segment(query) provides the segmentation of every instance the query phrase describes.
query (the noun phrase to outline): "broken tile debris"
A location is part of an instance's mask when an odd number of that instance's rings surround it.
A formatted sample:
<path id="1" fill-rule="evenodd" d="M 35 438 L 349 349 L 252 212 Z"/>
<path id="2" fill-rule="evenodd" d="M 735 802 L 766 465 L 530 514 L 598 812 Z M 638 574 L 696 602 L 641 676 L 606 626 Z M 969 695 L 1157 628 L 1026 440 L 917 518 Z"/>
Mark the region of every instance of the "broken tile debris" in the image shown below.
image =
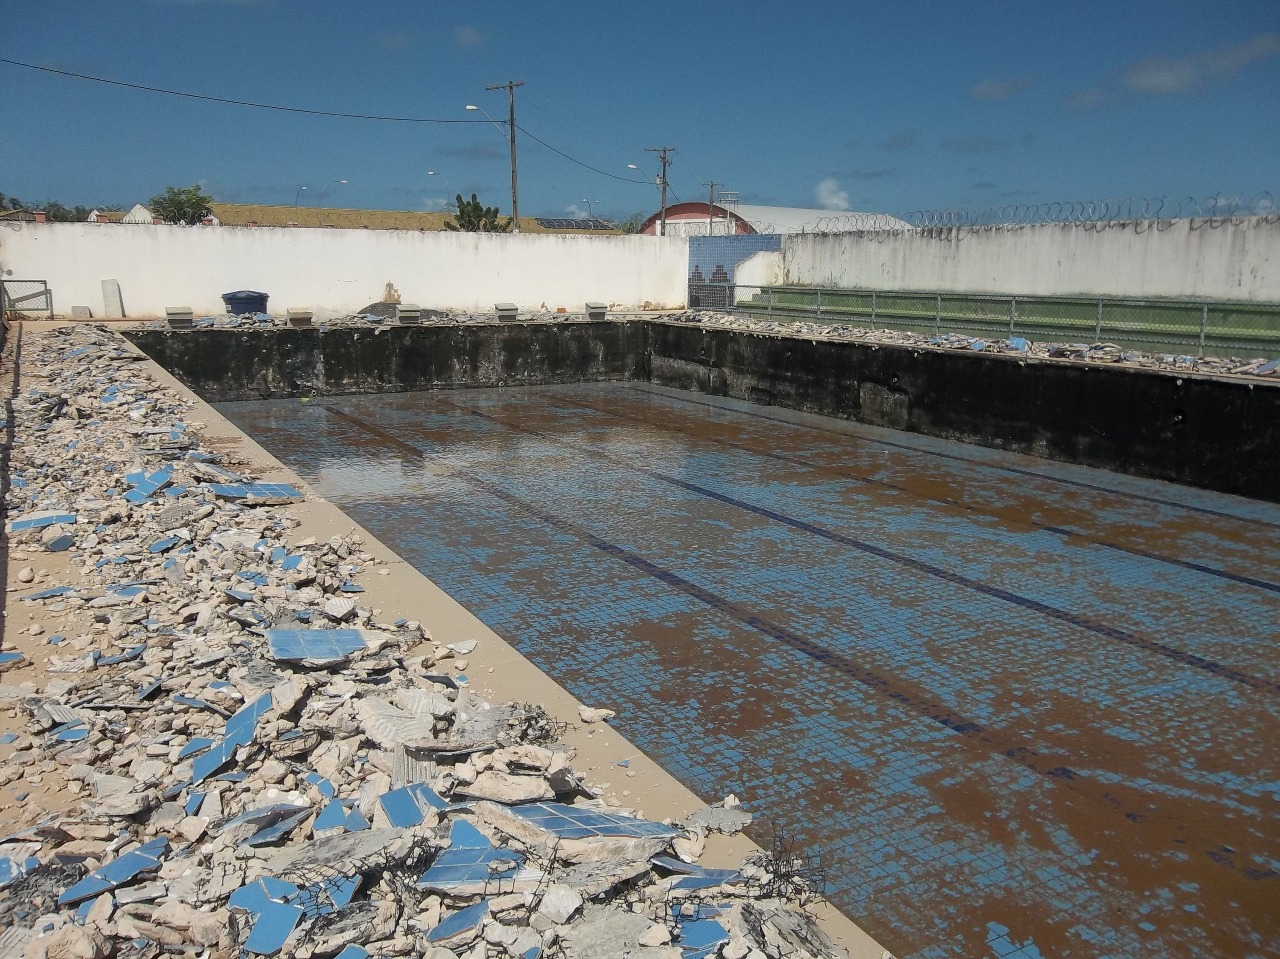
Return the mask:
<path id="1" fill-rule="evenodd" d="M 297 539 L 288 505 L 306 498 L 296 486 L 264 480 L 202 444 L 190 401 L 149 379 L 135 352 L 105 328 L 80 325 L 23 336 L 24 389 L 14 397 L 8 532 L 23 601 L 49 640 L 44 687 L 27 680 L 31 655 L 0 651 L 10 703 L 26 720 L 26 731 L 0 737 L 14 762 L 67 785 L 71 807 L 45 817 L 17 800 L 36 784 L 20 773 L 0 812 L 30 827 L 0 842 L 0 955 L 148 959 L 162 953 L 356 959 L 393 955 L 517 957 L 602 955 L 600 942 L 672 956 L 840 956 L 793 898 L 777 900 L 768 857 L 735 870 L 702 868 L 695 861 L 708 831 L 737 832 L 750 818 L 731 801 L 674 823 L 657 823 L 606 803 L 572 768 L 573 750 L 559 741 L 562 728 L 536 703 L 490 703 L 469 688 L 460 659 L 476 652 L 475 639 L 438 645 L 418 621 L 379 622 L 380 610 L 365 607 L 361 577 L 378 566 L 358 536 Z M 74 574 L 50 575 L 36 559 L 57 550 Z M 582 724 L 608 720 L 612 710 L 583 708 Z"/>

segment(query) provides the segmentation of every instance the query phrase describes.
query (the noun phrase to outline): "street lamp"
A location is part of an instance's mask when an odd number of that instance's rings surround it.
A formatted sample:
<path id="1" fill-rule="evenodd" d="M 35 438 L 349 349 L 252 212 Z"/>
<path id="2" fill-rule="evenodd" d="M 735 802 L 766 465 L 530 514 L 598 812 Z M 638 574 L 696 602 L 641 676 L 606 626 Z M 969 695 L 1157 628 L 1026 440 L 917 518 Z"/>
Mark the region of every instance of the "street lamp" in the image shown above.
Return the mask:
<path id="1" fill-rule="evenodd" d="M 322 226 L 324 204 L 324 198 L 330 186 L 336 184 L 347 184 L 347 179 L 338 179 L 324 185 L 319 192 L 318 225 Z"/>
<path id="2" fill-rule="evenodd" d="M 518 210 L 518 196 L 516 150 L 516 130 L 514 92 L 517 87 L 523 85 L 523 81 L 509 81 L 504 84 L 485 86 L 486 91 L 506 89 L 509 95 L 509 119 L 507 123 L 507 133 L 509 138 L 512 203 L 512 233 L 520 233 L 520 224 Z M 501 131 L 501 125 L 476 105 L 468 103 L 466 110 L 479 112 L 492 124 Z"/>
<path id="3" fill-rule="evenodd" d="M 437 173 L 437 171 L 430 170 L 426 172 L 428 177 L 433 176 L 440 175 L 449 193 L 453 193 L 453 188 L 445 175 L 441 173 Z M 445 212 L 449 211 L 451 205 L 454 201 L 446 199 L 444 206 Z"/>
<path id="4" fill-rule="evenodd" d="M 295 195 L 294 222 L 295 226 L 298 222 L 298 209 L 300 196 L 301 192 L 307 191 L 308 187 L 303 184 L 298 190 Z"/>
<path id="5" fill-rule="evenodd" d="M 594 219 L 593 207 L 592 205 L 593 201 L 592 201 L 587 198 L 583 198 L 580 200 L 588 205 L 589 215 L 590 219 Z M 598 200 L 593 202 L 599 202 Z"/>

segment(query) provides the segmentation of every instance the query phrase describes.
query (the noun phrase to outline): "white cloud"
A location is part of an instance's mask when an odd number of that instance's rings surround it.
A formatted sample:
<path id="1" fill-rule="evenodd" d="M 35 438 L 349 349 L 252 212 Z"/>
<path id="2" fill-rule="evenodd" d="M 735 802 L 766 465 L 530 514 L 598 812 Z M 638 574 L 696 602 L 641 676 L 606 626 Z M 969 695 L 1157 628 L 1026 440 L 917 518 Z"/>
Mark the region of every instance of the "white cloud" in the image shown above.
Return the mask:
<path id="1" fill-rule="evenodd" d="M 1002 101 L 1029 90 L 1035 83 L 1033 78 L 1024 76 L 1011 78 L 987 78 L 974 85 L 970 92 L 971 98 L 988 101 Z"/>
<path id="2" fill-rule="evenodd" d="M 580 219 L 587 218 L 591 215 L 588 208 L 575 204 L 570 204 L 565 208 L 570 218 Z"/>
<path id="3" fill-rule="evenodd" d="M 815 197 L 821 208 L 828 210 L 846 210 L 850 208 L 848 191 L 840 188 L 838 181 L 833 177 L 828 177 L 819 182 L 815 188 Z"/>
<path id="4" fill-rule="evenodd" d="M 468 25 L 458 25 L 453 32 L 453 40 L 455 45 L 462 48 L 473 48 L 484 44 L 487 38 L 477 29 Z"/>
<path id="5" fill-rule="evenodd" d="M 1280 55 L 1280 32 L 1271 31 L 1258 34 L 1239 44 L 1217 48 L 1181 57 L 1149 57 L 1132 64 L 1119 73 L 1090 88 L 1075 92 L 1064 99 L 1064 105 L 1068 110 L 1085 111 L 1123 102 L 1127 95 L 1158 96 L 1186 96 L 1198 93 L 1218 83 L 1225 82 L 1251 65 Z"/>

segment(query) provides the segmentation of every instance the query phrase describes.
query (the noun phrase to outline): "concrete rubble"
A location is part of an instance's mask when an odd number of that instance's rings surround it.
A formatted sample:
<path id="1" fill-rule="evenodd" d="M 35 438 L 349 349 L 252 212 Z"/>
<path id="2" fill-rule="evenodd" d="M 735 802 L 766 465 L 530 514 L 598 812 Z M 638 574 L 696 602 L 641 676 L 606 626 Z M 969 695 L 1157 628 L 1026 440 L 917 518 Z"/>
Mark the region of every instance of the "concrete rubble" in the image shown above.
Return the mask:
<path id="1" fill-rule="evenodd" d="M 537 703 L 488 703 L 471 689 L 459 661 L 475 644 L 438 645 L 419 621 L 387 621 L 361 600 L 360 580 L 378 565 L 357 536 L 300 539 L 287 505 L 305 495 L 287 484 L 257 482 L 204 443 L 189 400 L 151 381 L 138 354 L 101 327 L 77 326 L 24 336 L 24 388 L 12 400 L 7 529 L 13 580 L 7 599 L 38 614 L 19 654 L 7 634 L 0 666 L 0 707 L 23 725 L 0 741 L 0 959 L 151 959 L 162 954 L 360 959 L 370 956 L 586 957 L 822 957 L 842 955 L 804 909 L 818 881 L 775 852 L 749 859 L 736 869 L 706 869 L 697 863 L 709 832 L 738 832 L 751 820 L 732 798 L 678 822 L 653 822 L 611 805 L 572 770 L 573 749 L 560 740 L 564 731 Z M 583 723 L 608 719 L 608 709 L 584 710 Z"/>
<path id="2" fill-rule="evenodd" d="M 846 340 L 865 343 L 1014 355 L 1067 362 L 1130 366 L 1137 368 L 1166 370 L 1183 373 L 1260 377 L 1280 379 L 1280 359 L 1226 357 L 1143 351 L 1110 343 L 1031 342 L 1027 337 L 1013 336 L 1006 339 L 991 339 L 956 333 L 921 333 L 870 328 L 861 325 L 811 322 L 798 319 L 771 320 L 719 312 L 691 311 L 662 318 L 667 320 L 742 331 L 779 334 L 809 339 Z"/>

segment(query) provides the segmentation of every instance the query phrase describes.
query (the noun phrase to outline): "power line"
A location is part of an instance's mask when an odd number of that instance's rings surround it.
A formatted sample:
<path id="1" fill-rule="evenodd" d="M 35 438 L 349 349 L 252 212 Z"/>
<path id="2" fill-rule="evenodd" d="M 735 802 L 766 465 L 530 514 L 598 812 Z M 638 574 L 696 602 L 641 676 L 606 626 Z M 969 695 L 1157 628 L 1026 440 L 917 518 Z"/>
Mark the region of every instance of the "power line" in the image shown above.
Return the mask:
<path id="1" fill-rule="evenodd" d="M 56 69 L 4 58 L 0 58 L 1 63 L 56 75 L 131 89 L 215 103 L 325 117 L 394 122 L 446 124 L 471 124 L 488 122 L 487 120 L 426 118 L 346 113 L 255 102 L 193 93 L 133 83 Z M 551 145 L 521 126 L 516 126 L 520 131 L 541 145 L 571 162 L 602 176 L 627 183 L 644 184 L 648 182 L 615 175 L 584 162 Z"/>
<path id="2" fill-rule="evenodd" d="M 465 124 L 482 123 L 487 121 L 464 118 L 458 119 L 445 119 L 345 113 L 263 103 L 211 96 L 132 83 L 70 72 L 23 62 L 0 58 L 0 62 L 41 72 L 138 90 L 216 103 L 293 113 L 341 118 L 397 122 L 447 124 Z"/>
<path id="3" fill-rule="evenodd" d="M 542 140 L 524 128 L 517 126 L 520 131 L 543 146 L 564 158 L 574 163 L 600 175 L 623 182 L 648 185 L 648 180 L 637 180 L 613 174 L 590 165 L 567 154 Z"/>

